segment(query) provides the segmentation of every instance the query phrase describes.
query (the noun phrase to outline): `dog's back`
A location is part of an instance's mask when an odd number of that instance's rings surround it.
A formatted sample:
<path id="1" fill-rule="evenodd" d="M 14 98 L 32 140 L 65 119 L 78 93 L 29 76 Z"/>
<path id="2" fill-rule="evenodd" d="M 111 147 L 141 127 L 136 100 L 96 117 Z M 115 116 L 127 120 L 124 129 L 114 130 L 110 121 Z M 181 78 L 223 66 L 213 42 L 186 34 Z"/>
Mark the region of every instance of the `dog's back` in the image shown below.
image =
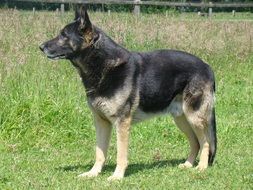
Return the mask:
<path id="1" fill-rule="evenodd" d="M 141 74 L 140 97 L 141 97 L 140 106 L 144 111 L 151 112 L 160 111 L 167 107 L 176 95 L 182 93 L 188 83 L 195 78 L 204 83 L 208 82 L 212 83 L 214 80 L 213 74 L 209 66 L 202 61 L 198 58 L 190 54 L 184 52 L 172 50 L 159 50 L 152 52 L 138 54 L 142 57 L 141 68 Z"/>

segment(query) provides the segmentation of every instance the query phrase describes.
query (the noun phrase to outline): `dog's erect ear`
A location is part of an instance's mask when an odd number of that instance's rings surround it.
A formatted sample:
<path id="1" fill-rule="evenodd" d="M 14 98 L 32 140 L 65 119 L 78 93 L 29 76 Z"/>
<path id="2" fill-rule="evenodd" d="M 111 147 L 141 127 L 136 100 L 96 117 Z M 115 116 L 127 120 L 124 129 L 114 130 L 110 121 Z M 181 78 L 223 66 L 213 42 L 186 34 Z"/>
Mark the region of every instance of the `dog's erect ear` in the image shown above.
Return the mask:
<path id="1" fill-rule="evenodd" d="M 90 20 L 86 9 L 85 6 L 81 6 L 81 7 L 76 9 L 75 16 L 75 20 L 79 20 L 80 24 L 80 28 L 83 29 L 87 28 L 92 27 L 91 21 Z"/>
<path id="2" fill-rule="evenodd" d="M 79 16 L 80 18 L 80 8 L 76 7 L 75 12 L 75 18 L 74 19 L 75 21 L 78 20 Z"/>
<path id="3" fill-rule="evenodd" d="M 92 24 L 90 20 L 86 9 L 85 6 L 81 6 L 80 8 L 76 10 L 75 16 L 75 20 L 79 20 L 79 28 L 80 32 L 84 35 L 86 42 L 90 43 L 89 42 L 93 39 L 93 31 Z"/>

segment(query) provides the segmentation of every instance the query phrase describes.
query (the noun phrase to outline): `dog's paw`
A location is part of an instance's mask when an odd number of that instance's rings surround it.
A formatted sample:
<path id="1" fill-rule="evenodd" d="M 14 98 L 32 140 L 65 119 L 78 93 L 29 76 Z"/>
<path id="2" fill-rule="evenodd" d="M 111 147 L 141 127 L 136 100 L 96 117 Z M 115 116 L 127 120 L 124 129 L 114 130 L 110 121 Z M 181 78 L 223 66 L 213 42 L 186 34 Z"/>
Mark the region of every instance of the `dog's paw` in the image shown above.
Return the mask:
<path id="1" fill-rule="evenodd" d="M 197 170 L 201 172 L 205 170 L 205 168 L 206 170 L 208 165 L 206 164 L 202 164 L 200 162 L 196 168 Z"/>
<path id="2" fill-rule="evenodd" d="M 83 173 L 77 176 L 80 178 L 85 178 L 83 177 L 90 178 L 98 176 L 99 172 L 90 171 L 88 172 Z"/>
<path id="3" fill-rule="evenodd" d="M 193 166 L 190 162 L 186 161 L 185 163 L 178 164 L 180 165 L 178 167 L 182 169 L 187 168 L 191 168 Z"/>
<path id="4" fill-rule="evenodd" d="M 107 180 L 110 181 L 118 181 L 123 179 L 123 176 L 111 175 L 113 176 L 108 177 Z"/>

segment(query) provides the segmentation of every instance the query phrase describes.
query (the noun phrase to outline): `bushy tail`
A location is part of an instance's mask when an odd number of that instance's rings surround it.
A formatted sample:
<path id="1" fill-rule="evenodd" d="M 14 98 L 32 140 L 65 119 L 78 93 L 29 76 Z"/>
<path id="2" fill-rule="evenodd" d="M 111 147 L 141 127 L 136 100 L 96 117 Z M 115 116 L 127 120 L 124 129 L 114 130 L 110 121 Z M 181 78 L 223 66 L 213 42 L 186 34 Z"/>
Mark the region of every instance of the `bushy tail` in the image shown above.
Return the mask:
<path id="1" fill-rule="evenodd" d="M 216 127 L 215 109 L 213 106 L 212 113 L 210 123 L 209 129 L 210 145 L 209 159 L 208 160 L 209 165 L 212 165 L 213 164 L 216 153 L 217 146 L 217 142 Z"/>

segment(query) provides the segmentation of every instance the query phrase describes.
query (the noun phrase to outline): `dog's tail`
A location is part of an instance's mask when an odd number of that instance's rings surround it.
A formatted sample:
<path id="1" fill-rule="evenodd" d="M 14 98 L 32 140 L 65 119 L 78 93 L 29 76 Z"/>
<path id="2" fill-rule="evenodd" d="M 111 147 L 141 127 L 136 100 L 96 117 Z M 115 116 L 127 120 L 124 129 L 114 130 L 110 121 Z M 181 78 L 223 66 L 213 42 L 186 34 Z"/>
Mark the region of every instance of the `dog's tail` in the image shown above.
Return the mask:
<path id="1" fill-rule="evenodd" d="M 209 157 L 208 161 L 209 165 L 212 165 L 213 164 L 216 153 L 217 147 L 217 143 L 216 126 L 215 110 L 214 105 L 213 104 L 213 106 L 211 114 L 211 116 L 208 129 L 209 129 L 209 133 L 210 145 Z M 213 94 L 213 99 L 214 99 L 214 95 L 214 91 Z M 213 89 L 215 92 L 215 87 Z M 213 103 L 214 104 L 214 101 L 215 100 L 213 100 Z"/>

